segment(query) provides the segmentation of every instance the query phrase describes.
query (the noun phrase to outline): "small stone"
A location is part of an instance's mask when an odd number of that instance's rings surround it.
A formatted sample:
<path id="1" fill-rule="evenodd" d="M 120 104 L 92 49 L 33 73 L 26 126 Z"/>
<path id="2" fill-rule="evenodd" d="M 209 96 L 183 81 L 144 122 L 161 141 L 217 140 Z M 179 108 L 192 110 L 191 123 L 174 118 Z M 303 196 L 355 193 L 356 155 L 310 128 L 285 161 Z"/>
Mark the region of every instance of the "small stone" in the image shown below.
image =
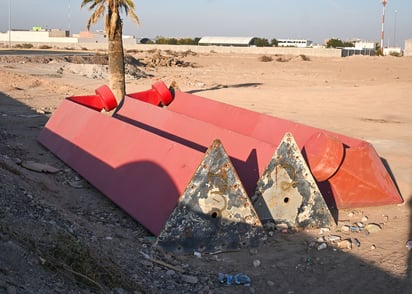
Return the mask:
<path id="1" fill-rule="evenodd" d="M 175 275 L 176 272 L 175 271 L 170 269 L 171 270 L 167 270 L 166 273 L 166 275 L 171 276 Z"/>
<path id="2" fill-rule="evenodd" d="M 316 242 L 321 243 L 325 242 L 325 236 L 324 238 L 323 236 L 318 238 L 317 237 Z"/>
<path id="3" fill-rule="evenodd" d="M 388 222 L 389 218 L 388 216 L 384 216 L 383 220 L 385 223 Z"/>
<path id="4" fill-rule="evenodd" d="M 337 247 L 338 249 L 347 250 L 351 250 L 352 248 L 352 241 L 350 239 L 347 239 L 337 242 Z"/>
<path id="5" fill-rule="evenodd" d="M 354 243 L 357 247 L 361 247 L 359 246 L 361 245 L 359 240 L 356 238 L 354 238 Z"/>
<path id="6" fill-rule="evenodd" d="M 254 255 L 258 254 L 258 249 L 256 248 L 250 248 L 249 253 L 251 254 L 249 255 Z"/>
<path id="7" fill-rule="evenodd" d="M 197 277 L 188 275 L 182 275 L 181 277 L 184 282 L 191 284 L 197 284 L 199 280 L 198 279 Z"/>
<path id="8" fill-rule="evenodd" d="M 195 251 L 194 252 L 194 256 L 198 258 L 201 258 L 202 256 L 201 252 Z"/>
<path id="9" fill-rule="evenodd" d="M 370 247 L 372 251 L 373 250 L 376 249 L 376 245 L 372 244 L 374 245 L 370 245 L 372 246 Z"/>
<path id="10" fill-rule="evenodd" d="M 261 261 L 257 259 L 253 261 L 253 266 L 256 268 L 260 266 L 261 265 Z"/>
<path id="11" fill-rule="evenodd" d="M 284 223 L 278 223 L 280 224 L 276 224 L 276 230 L 283 231 L 281 230 L 288 229 L 288 224 Z"/>
<path id="12" fill-rule="evenodd" d="M 271 231 L 275 230 L 275 224 L 272 222 L 268 222 L 264 224 L 264 228 L 269 231 Z"/>
<path id="13" fill-rule="evenodd" d="M 350 230 L 350 226 L 348 225 L 343 225 L 341 228 L 343 232 L 349 232 Z"/>
<path id="14" fill-rule="evenodd" d="M 324 234 L 322 233 L 330 232 L 330 228 L 321 228 L 319 232 L 319 234 Z"/>
<path id="15" fill-rule="evenodd" d="M 412 249 L 412 240 L 410 240 L 406 242 L 406 247 L 409 251 L 410 250 Z"/>
<path id="16" fill-rule="evenodd" d="M 307 246 L 311 248 L 316 246 L 317 244 L 317 242 L 315 241 L 311 241 L 307 244 L 309 245 Z"/>
<path id="17" fill-rule="evenodd" d="M 325 243 L 323 243 L 321 244 L 317 247 L 318 252 L 319 251 L 327 248 L 327 244 Z"/>
<path id="18" fill-rule="evenodd" d="M 367 216 L 363 216 L 361 220 L 363 222 L 367 222 L 368 221 L 368 217 Z"/>
<path id="19" fill-rule="evenodd" d="M 337 235 L 332 235 L 328 237 L 329 242 L 336 242 L 341 240 L 341 237 Z"/>
<path id="20" fill-rule="evenodd" d="M 352 211 L 348 213 L 348 217 L 350 217 L 350 218 L 354 216 L 354 212 Z"/>
<path id="21" fill-rule="evenodd" d="M 276 284 L 272 281 L 268 280 L 267 283 L 268 286 L 272 287 Z"/>
<path id="22" fill-rule="evenodd" d="M 365 230 L 369 233 L 374 233 L 378 232 L 382 229 L 380 225 L 372 223 L 365 225 Z"/>

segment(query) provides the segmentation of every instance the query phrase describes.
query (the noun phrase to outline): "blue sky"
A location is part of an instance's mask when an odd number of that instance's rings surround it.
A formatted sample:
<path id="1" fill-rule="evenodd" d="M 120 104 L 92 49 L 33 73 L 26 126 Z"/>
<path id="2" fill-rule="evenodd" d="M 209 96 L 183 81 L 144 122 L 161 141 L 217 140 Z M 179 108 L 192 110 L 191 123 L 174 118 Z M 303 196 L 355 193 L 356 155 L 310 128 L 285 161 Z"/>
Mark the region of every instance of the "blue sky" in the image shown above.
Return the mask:
<path id="1" fill-rule="evenodd" d="M 381 0 L 256 0 L 135 0 L 136 12 L 141 21 L 141 25 L 137 26 L 129 20 L 125 20 L 124 34 L 134 35 L 138 38 L 143 37 L 153 38 L 157 36 L 170 37 L 200 37 L 208 35 L 219 36 L 255 36 L 269 39 L 294 38 L 310 39 L 318 43 L 323 43 L 325 39 L 332 38 L 347 40 L 358 38 L 370 41 L 380 41 L 382 7 Z M 72 34 L 84 30 L 90 12 L 86 8 L 80 9 L 81 0 L 0 0 L 0 32 L 8 31 L 9 2 L 11 2 L 11 21 L 13 29 L 29 29 L 35 26 L 41 26 L 47 28 L 71 29 Z M 412 39 L 412 0 L 388 0 L 385 13 L 385 46 L 390 45 L 404 46 L 404 39 Z M 91 30 L 103 29 L 102 23 L 91 27 Z"/>

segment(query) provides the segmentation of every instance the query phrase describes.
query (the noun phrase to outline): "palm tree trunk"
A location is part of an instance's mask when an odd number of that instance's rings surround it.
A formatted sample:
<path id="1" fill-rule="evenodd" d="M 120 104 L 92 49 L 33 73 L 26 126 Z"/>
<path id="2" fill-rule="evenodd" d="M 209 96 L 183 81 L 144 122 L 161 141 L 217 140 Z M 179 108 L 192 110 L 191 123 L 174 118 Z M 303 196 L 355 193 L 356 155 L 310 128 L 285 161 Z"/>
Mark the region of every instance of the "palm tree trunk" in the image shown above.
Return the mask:
<path id="1" fill-rule="evenodd" d="M 117 27 L 112 38 L 109 36 L 108 52 L 109 56 L 109 85 L 119 104 L 125 95 L 125 74 L 124 57 L 122 37 L 122 24 L 117 26 Z"/>

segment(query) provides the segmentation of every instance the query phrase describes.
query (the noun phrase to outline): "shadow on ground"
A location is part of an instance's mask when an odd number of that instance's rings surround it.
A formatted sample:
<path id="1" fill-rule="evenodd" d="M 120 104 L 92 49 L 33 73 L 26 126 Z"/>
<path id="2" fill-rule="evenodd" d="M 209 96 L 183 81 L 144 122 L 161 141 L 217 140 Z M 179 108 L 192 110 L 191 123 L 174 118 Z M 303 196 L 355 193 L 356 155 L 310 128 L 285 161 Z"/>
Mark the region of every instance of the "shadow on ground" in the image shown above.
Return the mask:
<path id="1" fill-rule="evenodd" d="M 225 85 L 219 84 L 215 86 L 203 89 L 196 89 L 188 91 L 186 92 L 192 94 L 193 94 L 201 92 L 218 90 L 226 88 L 250 88 L 257 87 L 263 84 L 264 83 L 243 83 L 239 84 Z"/>

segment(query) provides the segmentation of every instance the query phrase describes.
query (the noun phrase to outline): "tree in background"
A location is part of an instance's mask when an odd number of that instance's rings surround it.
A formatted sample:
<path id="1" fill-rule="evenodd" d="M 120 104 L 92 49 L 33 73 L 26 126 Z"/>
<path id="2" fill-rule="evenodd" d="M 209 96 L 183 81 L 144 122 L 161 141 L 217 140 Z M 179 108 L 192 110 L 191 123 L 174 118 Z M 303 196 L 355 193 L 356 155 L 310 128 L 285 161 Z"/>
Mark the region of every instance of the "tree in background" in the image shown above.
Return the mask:
<path id="1" fill-rule="evenodd" d="M 274 39 L 271 40 L 270 43 L 272 47 L 277 47 L 278 45 L 278 40 L 274 38 Z"/>
<path id="2" fill-rule="evenodd" d="M 338 39 L 329 39 L 326 44 L 326 47 L 329 48 L 335 48 L 350 47 L 354 47 L 354 46 L 353 42 L 343 42 L 342 40 Z"/>
<path id="3" fill-rule="evenodd" d="M 263 38 L 254 38 L 253 43 L 256 47 L 268 47 L 269 45 L 269 41 L 267 39 Z"/>
<path id="4" fill-rule="evenodd" d="M 96 24 L 98 20 L 105 16 L 104 28 L 108 39 L 109 71 L 109 85 L 115 96 L 117 101 L 120 102 L 124 97 L 126 93 L 125 84 L 125 73 L 124 56 L 122 34 L 123 22 L 120 16 L 120 12 L 124 12 L 126 16 L 129 15 L 132 20 L 139 24 L 141 23 L 134 11 L 135 7 L 134 2 L 130 0 L 83 0 L 81 4 L 81 8 L 87 5 L 89 10 L 94 10 L 87 23 L 87 30 L 90 30 L 91 24 Z"/>

